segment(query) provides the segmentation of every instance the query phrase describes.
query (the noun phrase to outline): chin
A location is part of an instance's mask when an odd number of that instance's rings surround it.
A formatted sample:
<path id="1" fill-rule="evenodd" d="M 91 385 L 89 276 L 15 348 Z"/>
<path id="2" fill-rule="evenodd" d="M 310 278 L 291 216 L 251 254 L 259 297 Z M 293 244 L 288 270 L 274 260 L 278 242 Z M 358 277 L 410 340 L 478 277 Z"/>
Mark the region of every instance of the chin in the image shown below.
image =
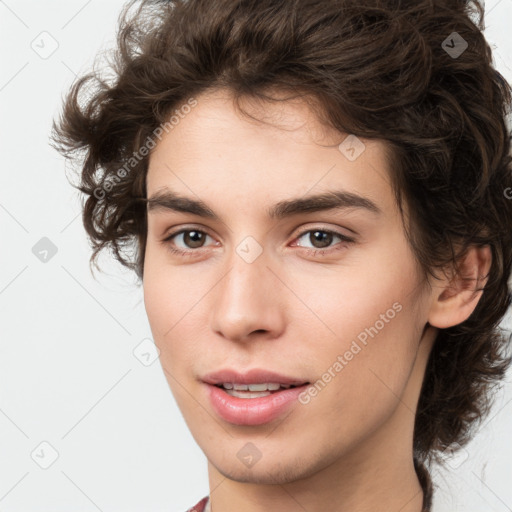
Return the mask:
<path id="1" fill-rule="evenodd" d="M 322 463 L 322 458 L 317 461 L 313 460 L 309 460 L 295 450 L 283 461 L 283 452 L 276 454 L 269 454 L 266 458 L 264 452 L 258 461 L 251 467 L 246 467 L 245 464 L 238 459 L 235 452 L 233 458 L 229 457 L 225 451 L 219 454 L 219 458 L 214 456 L 213 459 L 208 456 L 209 463 L 215 467 L 217 471 L 225 477 L 231 480 L 243 483 L 249 483 L 263 485 L 281 485 L 294 482 L 310 477 L 327 465 Z"/>
<path id="2" fill-rule="evenodd" d="M 222 467 L 217 467 L 218 472 L 228 479 L 242 483 L 248 483 L 262 485 L 281 485 L 296 481 L 306 476 L 301 474 L 299 468 L 285 468 L 281 466 L 279 468 L 275 466 L 270 469 L 263 465 L 258 468 L 254 467 L 245 469 L 244 468 Z"/>

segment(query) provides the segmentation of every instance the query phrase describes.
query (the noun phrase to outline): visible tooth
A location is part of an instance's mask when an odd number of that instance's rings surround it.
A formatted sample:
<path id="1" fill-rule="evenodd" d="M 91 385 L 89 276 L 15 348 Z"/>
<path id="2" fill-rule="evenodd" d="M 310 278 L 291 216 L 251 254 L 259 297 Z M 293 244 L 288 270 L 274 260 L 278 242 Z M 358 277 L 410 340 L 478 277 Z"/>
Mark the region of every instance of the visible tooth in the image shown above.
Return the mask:
<path id="1" fill-rule="evenodd" d="M 222 385 L 224 389 L 228 389 L 229 390 L 233 389 L 239 391 L 251 391 L 255 392 L 272 391 L 276 391 L 281 388 L 288 389 L 292 386 L 287 384 L 271 383 L 265 383 L 245 384 L 227 383 L 223 383 Z"/>
<path id="2" fill-rule="evenodd" d="M 265 383 L 261 383 L 263 384 L 250 384 L 248 385 L 248 389 L 251 391 L 263 391 L 267 390 L 267 384 Z"/>
<path id="3" fill-rule="evenodd" d="M 234 390 L 226 390 L 226 393 L 232 396 L 240 398 L 247 398 L 247 399 L 263 397 L 267 396 L 271 394 L 269 391 L 259 392 L 252 392 L 248 391 L 242 392 L 238 392 Z"/>

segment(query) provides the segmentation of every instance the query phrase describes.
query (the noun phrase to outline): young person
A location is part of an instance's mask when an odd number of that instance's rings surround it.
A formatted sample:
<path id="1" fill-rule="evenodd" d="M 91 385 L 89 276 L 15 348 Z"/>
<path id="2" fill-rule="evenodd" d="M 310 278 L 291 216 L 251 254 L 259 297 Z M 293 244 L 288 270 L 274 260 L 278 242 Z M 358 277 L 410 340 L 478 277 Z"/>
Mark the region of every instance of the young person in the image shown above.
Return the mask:
<path id="1" fill-rule="evenodd" d="M 491 51 L 482 33 L 483 9 L 479 2 L 454 1 L 382 2 L 375 0 L 176 0 L 130 2 L 122 13 L 112 82 L 93 71 L 74 83 L 52 137 L 54 146 L 66 156 L 81 155 L 80 190 L 87 196 L 82 219 L 94 246 L 91 263 L 102 248 L 111 247 L 118 261 L 135 271 L 142 282 L 146 310 L 165 375 L 190 431 L 208 459 L 210 492 L 191 511 L 431 511 L 433 490 L 428 468 L 447 450 L 467 444 L 492 402 L 491 390 L 509 368 L 508 340 L 498 325 L 512 302 L 508 283 L 512 262 L 512 168 L 506 115 L 511 107 L 511 87 L 493 67 Z M 78 99 L 83 90 L 91 92 L 84 105 Z"/>

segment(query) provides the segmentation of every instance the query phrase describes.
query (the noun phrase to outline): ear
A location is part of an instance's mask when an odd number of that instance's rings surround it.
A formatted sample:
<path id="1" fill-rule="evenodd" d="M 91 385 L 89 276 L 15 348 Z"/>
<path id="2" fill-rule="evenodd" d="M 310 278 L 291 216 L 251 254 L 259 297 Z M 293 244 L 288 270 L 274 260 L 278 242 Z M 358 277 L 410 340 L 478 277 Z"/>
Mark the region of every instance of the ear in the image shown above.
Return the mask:
<path id="1" fill-rule="evenodd" d="M 464 322 L 473 312 L 483 292 L 483 288 L 487 282 L 492 260 L 491 248 L 487 245 L 482 247 L 471 246 L 458 263 L 458 272 L 453 272 L 434 284 L 432 290 L 432 302 L 428 320 L 432 326 L 440 328 L 448 328 Z"/>

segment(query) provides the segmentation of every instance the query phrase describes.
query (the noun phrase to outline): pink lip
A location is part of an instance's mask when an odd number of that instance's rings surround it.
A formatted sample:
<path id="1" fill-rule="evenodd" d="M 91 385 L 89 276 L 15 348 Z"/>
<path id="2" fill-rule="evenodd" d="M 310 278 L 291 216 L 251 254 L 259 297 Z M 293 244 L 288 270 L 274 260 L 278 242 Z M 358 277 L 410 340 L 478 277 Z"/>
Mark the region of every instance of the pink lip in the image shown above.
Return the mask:
<path id="1" fill-rule="evenodd" d="M 243 374 L 231 369 L 225 369 L 206 374 L 201 380 L 209 384 L 235 383 L 240 384 L 274 383 L 294 385 L 298 386 L 304 384 L 308 380 L 289 377 L 270 371 L 254 368 Z"/>
<path id="2" fill-rule="evenodd" d="M 277 391 L 265 397 L 248 399 L 235 397 L 230 395 L 223 389 L 214 385 L 206 384 L 208 393 L 213 409 L 227 422 L 237 425 L 261 425 L 270 422 L 278 417 L 295 402 L 297 402 L 299 394 L 305 390 L 308 385 Z"/>
<path id="3" fill-rule="evenodd" d="M 264 370 L 254 369 L 244 374 L 240 374 L 233 370 L 227 369 L 205 375 L 202 379 L 207 386 L 207 392 L 213 408 L 219 416 L 228 422 L 237 425 L 261 425 L 269 422 L 280 416 L 291 406 L 298 401 L 298 396 L 305 390 L 308 385 L 304 380 L 292 378 Z M 214 385 L 221 383 L 235 383 L 242 384 L 265 383 L 276 383 L 294 385 L 298 387 L 276 391 L 265 397 L 248 399 L 230 396 L 223 388 Z"/>

